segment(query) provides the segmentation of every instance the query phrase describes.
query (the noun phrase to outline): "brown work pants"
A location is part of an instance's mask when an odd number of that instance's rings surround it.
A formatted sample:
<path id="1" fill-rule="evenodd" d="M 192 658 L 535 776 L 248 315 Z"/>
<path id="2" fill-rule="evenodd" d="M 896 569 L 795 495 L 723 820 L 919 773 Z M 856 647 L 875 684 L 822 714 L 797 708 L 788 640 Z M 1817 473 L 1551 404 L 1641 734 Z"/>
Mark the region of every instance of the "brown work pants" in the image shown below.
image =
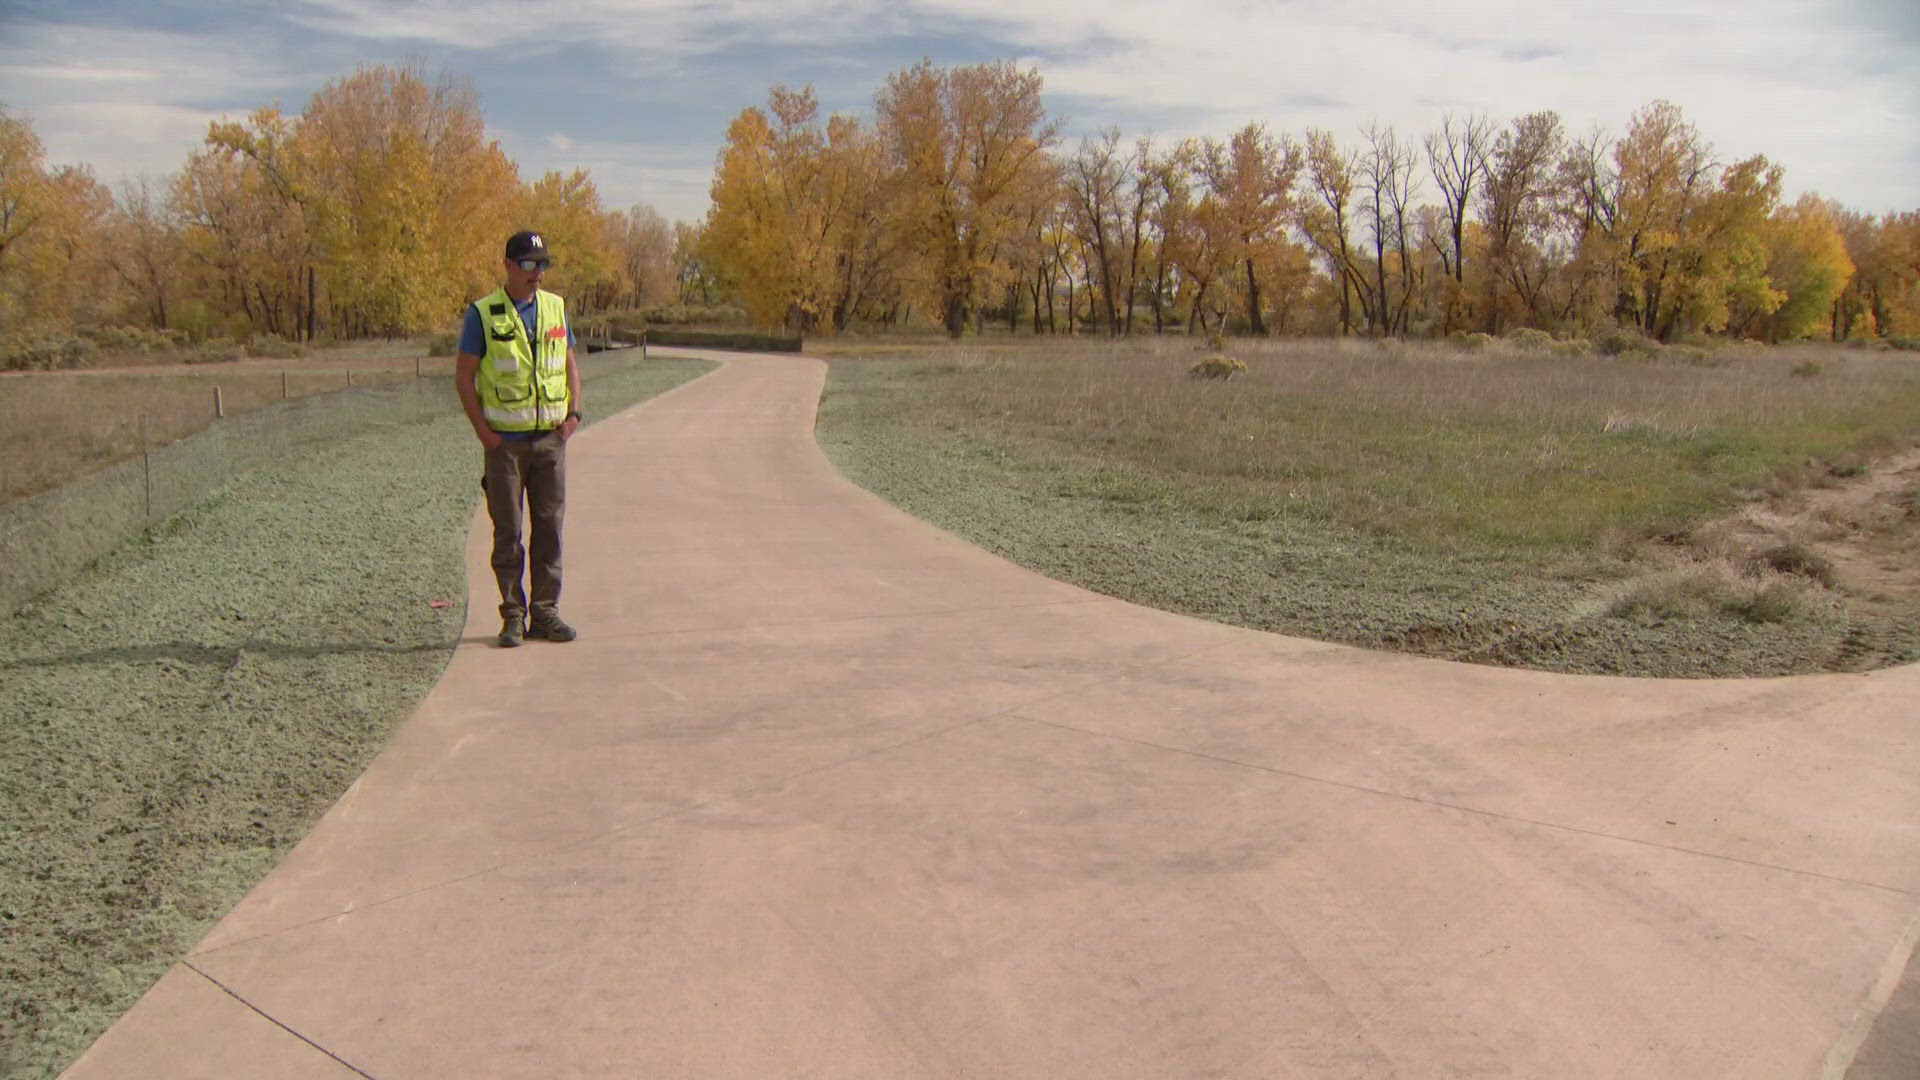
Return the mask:
<path id="1" fill-rule="evenodd" d="M 562 528 L 565 504 L 565 441 L 556 432 L 528 440 L 504 440 L 498 448 L 485 453 L 484 485 L 494 534 L 491 560 L 501 595 L 500 613 L 504 621 L 530 615 L 536 620 L 556 615 L 561 586 Z M 531 609 L 521 578 L 530 556 Z M 526 547 L 522 543 L 523 503 L 530 527 Z"/>

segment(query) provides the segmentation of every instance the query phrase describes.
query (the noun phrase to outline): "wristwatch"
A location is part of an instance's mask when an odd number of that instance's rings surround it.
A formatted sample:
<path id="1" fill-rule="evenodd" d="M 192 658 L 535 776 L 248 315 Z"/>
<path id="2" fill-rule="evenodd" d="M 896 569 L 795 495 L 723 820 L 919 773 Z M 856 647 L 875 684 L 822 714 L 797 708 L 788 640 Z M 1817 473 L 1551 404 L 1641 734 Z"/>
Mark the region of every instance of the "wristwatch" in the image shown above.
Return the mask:
<path id="1" fill-rule="evenodd" d="M 576 409 L 567 413 L 565 419 L 569 419 L 584 422 L 584 417 L 582 413 Z"/>

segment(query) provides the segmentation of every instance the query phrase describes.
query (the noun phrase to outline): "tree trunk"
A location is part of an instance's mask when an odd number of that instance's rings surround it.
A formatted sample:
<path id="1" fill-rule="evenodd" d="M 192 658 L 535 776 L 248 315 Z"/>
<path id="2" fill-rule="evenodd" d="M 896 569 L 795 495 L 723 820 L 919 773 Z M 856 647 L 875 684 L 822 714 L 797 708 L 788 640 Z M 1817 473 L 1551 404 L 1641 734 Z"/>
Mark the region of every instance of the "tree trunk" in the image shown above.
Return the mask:
<path id="1" fill-rule="evenodd" d="M 1251 332 L 1256 336 L 1266 336 L 1267 330 L 1263 315 L 1260 293 L 1253 259 L 1250 255 L 1246 260 L 1250 324 Z"/>

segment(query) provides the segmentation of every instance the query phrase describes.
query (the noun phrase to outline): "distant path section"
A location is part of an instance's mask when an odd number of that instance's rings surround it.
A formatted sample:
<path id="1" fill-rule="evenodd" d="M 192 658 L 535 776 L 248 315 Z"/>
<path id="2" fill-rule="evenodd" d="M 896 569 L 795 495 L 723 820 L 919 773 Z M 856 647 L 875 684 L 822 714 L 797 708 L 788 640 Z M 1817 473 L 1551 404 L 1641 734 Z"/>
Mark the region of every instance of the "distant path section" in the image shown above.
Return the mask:
<path id="1" fill-rule="evenodd" d="M 1920 894 L 1920 670 L 1734 682 L 1626 680 L 1474 667 L 1289 639 L 1135 607 L 1020 570 L 900 512 L 841 479 L 813 444 L 812 423 L 826 367 L 808 358 L 747 357 L 582 433 L 571 455 L 564 610 L 581 640 L 498 651 L 483 520 L 470 535 L 468 632 L 443 681 L 312 834 L 69 1072 L 73 1077 L 1261 1077 L 1818 1078 L 1844 1076 L 1901 981 Z"/>

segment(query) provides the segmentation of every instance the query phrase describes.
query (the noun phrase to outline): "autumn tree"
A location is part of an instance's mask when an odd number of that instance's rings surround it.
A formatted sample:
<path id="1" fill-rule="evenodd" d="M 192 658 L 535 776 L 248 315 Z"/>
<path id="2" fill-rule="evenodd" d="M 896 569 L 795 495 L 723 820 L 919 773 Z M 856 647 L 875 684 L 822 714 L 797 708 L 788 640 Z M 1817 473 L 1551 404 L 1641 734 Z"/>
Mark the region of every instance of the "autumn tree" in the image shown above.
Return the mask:
<path id="1" fill-rule="evenodd" d="M 1723 170 L 1713 158 L 1711 148 L 1673 103 L 1658 100 L 1635 113 L 1627 134 L 1613 148 L 1611 169 L 1603 170 L 1595 155 L 1576 151 L 1570 174 L 1577 197 L 1587 204 L 1578 216 L 1591 225 L 1581 239 L 1612 272 L 1615 317 L 1665 341 L 1684 330 L 1723 327 L 1732 301 L 1765 302 L 1764 247 L 1758 236 L 1779 195 L 1781 172 L 1758 154 Z"/>
<path id="2" fill-rule="evenodd" d="M 1226 263 L 1242 274 L 1250 331 L 1262 337 L 1269 332 L 1263 314 L 1259 262 L 1277 245 L 1285 243 L 1294 205 L 1294 185 L 1304 163 L 1300 150 L 1288 137 L 1270 135 L 1261 124 L 1249 124 L 1235 133 L 1225 144 L 1209 140 L 1203 144 L 1200 160 L 1201 175 L 1216 205 L 1207 222 L 1222 233 L 1216 243 Z"/>
<path id="3" fill-rule="evenodd" d="M 1382 337 L 1403 331 L 1416 283 L 1410 248 L 1409 214 L 1417 186 L 1416 168 L 1419 160 L 1411 145 L 1398 138 L 1392 126 L 1370 125 L 1363 131 L 1367 145 L 1358 160 L 1363 216 L 1373 242 L 1374 295 L 1377 299 L 1378 315 L 1375 329 Z M 1388 250 L 1395 252 L 1399 299 L 1395 299 L 1389 285 Z"/>
<path id="4" fill-rule="evenodd" d="M 575 169 L 567 174 L 551 169 L 526 188 L 517 219 L 526 228 L 540 233 L 555 261 L 547 278 L 548 287 L 569 297 L 570 310 L 584 315 L 607 309 L 627 285 L 616 256 L 609 246 L 604 212 L 596 184 L 585 169 Z"/>
<path id="5" fill-rule="evenodd" d="M 1443 201 L 1444 228 L 1430 230 L 1435 250 L 1440 254 L 1445 273 L 1455 284 L 1447 294 L 1441 330 L 1450 332 L 1458 318 L 1457 308 L 1464 292 L 1466 252 L 1465 231 L 1468 214 L 1486 171 L 1492 136 L 1491 123 L 1483 116 L 1457 117 L 1451 114 L 1443 115 L 1441 131 L 1427 135 L 1424 144 L 1429 170 Z"/>
<path id="6" fill-rule="evenodd" d="M 47 168 L 43 145 L 28 121 L 0 104 L 0 327 L 25 322 L 68 326 L 78 318 L 92 322 L 113 302 L 101 289 L 102 278 L 108 277 L 109 253 L 103 242 L 104 227 L 112 206 L 111 194 L 83 164 Z"/>
<path id="7" fill-rule="evenodd" d="M 1920 210 L 1879 216 L 1845 211 L 1837 215 L 1837 225 L 1856 271 L 1836 302 L 1831 335 L 1837 340 L 1861 336 L 1885 337 L 1920 334 Z"/>
<path id="8" fill-rule="evenodd" d="M 709 256 L 735 284 L 750 314 L 762 325 L 784 325 L 796 332 L 809 332 L 827 320 L 840 330 L 873 289 L 876 270 L 887 262 L 891 252 L 879 220 L 883 181 L 877 144 L 863 124 L 836 114 L 822 127 L 811 86 L 796 92 L 777 86 L 770 91 L 767 109 L 747 108 L 730 125 L 711 189 L 712 205 L 704 238 Z"/>
<path id="9" fill-rule="evenodd" d="M 613 211 L 602 216 L 603 246 L 613 261 L 618 281 L 625 291 L 615 299 L 620 305 L 634 307 L 675 303 L 678 297 L 674 251 L 675 240 L 673 226 L 652 206 L 642 203 L 623 211 Z"/>
<path id="10" fill-rule="evenodd" d="M 109 242 L 119 255 L 112 262 L 113 271 L 136 306 L 153 327 L 164 330 L 171 326 L 171 312 L 179 300 L 183 282 L 179 257 L 184 248 L 181 222 L 164 188 L 157 190 L 155 183 L 143 178 L 124 183 L 118 195 Z"/>
<path id="11" fill-rule="evenodd" d="M 1761 235 L 1766 250 L 1765 291 L 1736 294 L 1727 325 L 1728 332 L 1775 342 L 1794 340 L 1828 332 L 1832 324 L 1835 305 L 1855 270 L 1837 225 L 1838 208 L 1810 193 L 1793 204 L 1776 209 Z"/>
<path id="12" fill-rule="evenodd" d="M 854 117 L 835 114 L 827 122 L 827 180 L 833 203 L 832 254 L 836 277 L 831 322 L 834 331 L 845 331 L 856 316 L 868 317 L 895 301 L 904 242 L 901 228 L 888 215 L 892 179 L 886 171 L 884 149 L 874 128 Z"/>
<path id="13" fill-rule="evenodd" d="M 1519 311 L 1510 313 L 1523 322 L 1538 325 L 1547 268 L 1541 256 L 1546 236 L 1555 224 L 1564 139 L 1558 114 L 1548 110 L 1517 117 L 1496 136 L 1488 154 L 1484 186 L 1477 205 L 1486 243 L 1487 262 L 1482 277 L 1482 327 L 1489 333 L 1499 334 L 1508 315 L 1506 297 L 1515 297 Z"/>
<path id="14" fill-rule="evenodd" d="M 1192 244 L 1190 233 L 1195 232 L 1193 185 L 1200 144 L 1186 139 L 1162 153 L 1154 153 L 1149 141 L 1143 139 L 1138 167 L 1142 178 L 1154 188 L 1138 204 L 1146 216 L 1150 248 L 1151 283 L 1147 293 L 1154 315 L 1156 334 L 1164 332 L 1167 308 L 1177 304 L 1185 282 L 1182 270 L 1185 260 L 1184 249 Z"/>
<path id="15" fill-rule="evenodd" d="M 926 61 L 890 76 L 876 98 L 877 126 L 891 170 L 899 176 L 897 221 L 918 257 L 923 283 L 951 337 L 962 335 L 979 296 L 1006 271 L 989 256 L 1024 224 L 1023 202 L 1052 181 L 1046 152 L 1058 139 L 1058 125 L 1048 122 L 1041 98 L 1043 81 L 1038 73 L 1006 61 L 947 70 Z"/>
<path id="16" fill-rule="evenodd" d="M 1762 155 L 1753 155 L 1723 169 L 1702 211 L 1689 222 L 1681 279 L 1674 290 L 1673 323 L 1680 331 L 1726 331 L 1735 306 L 1774 313 L 1790 297 L 1784 288 L 1769 276 L 1770 239 L 1783 185 L 1784 171 Z M 1670 328 L 1661 331 L 1663 339 L 1670 339 L 1676 331 Z"/>
<path id="17" fill-rule="evenodd" d="M 497 284 L 500 239 L 513 229 L 520 187 L 515 166 L 485 134 L 472 86 L 445 74 L 431 83 L 417 67 L 375 66 L 327 84 L 312 98 L 294 133 L 294 182 L 322 261 L 325 288 L 343 326 L 351 334 L 406 333 L 447 324 L 467 301 Z M 593 254 L 556 248 L 570 262 Z"/>
<path id="18" fill-rule="evenodd" d="M 1322 257 L 1338 292 L 1341 335 L 1351 334 L 1354 325 L 1352 302 L 1357 293 L 1371 323 L 1371 303 L 1368 284 L 1351 247 L 1350 236 L 1357 167 L 1357 154 L 1340 150 L 1331 131 L 1310 128 L 1307 133 L 1306 170 L 1311 196 L 1299 211 L 1299 226 Z"/>
<path id="19" fill-rule="evenodd" d="M 255 329 L 286 337 L 315 336 L 318 299 L 318 254 L 293 141 L 297 121 L 273 106 L 257 110 L 244 122 L 221 121 L 210 125 L 204 146 L 191 154 L 173 184 L 169 208 L 180 223 L 188 259 L 185 282 L 196 297 L 187 329 L 202 337 L 212 332 L 212 322 Z M 206 309 L 210 303 L 215 310 L 210 321 Z"/>
<path id="20" fill-rule="evenodd" d="M 1102 309 L 1104 329 L 1111 335 L 1120 332 L 1118 277 L 1126 218 L 1121 199 L 1129 184 L 1126 154 L 1121 150 L 1121 134 L 1117 128 L 1108 128 L 1097 137 L 1084 138 L 1077 152 L 1063 163 L 1063 193 L 1072 212 L 1073 223 L 1088 254 L 1095 292 Z"/>

